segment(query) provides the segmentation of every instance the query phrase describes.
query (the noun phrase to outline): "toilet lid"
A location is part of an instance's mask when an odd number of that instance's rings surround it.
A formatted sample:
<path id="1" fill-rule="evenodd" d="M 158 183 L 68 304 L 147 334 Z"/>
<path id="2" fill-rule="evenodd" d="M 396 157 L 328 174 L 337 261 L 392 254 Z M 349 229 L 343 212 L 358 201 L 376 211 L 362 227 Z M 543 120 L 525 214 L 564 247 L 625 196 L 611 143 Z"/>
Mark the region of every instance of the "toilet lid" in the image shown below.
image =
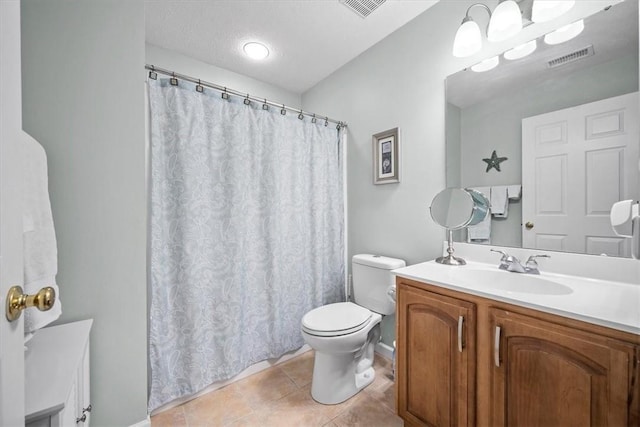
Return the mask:
<path id="1" fill-rule="evenodd" d="M 372 316 L 372 312 L 367 309 L 350 302 L 340 302 L 319 307 L 305 314 L 302 320 L 302 325 L 304 330 L 313 335 L 324 336 L 330 336 L 343 335 L 358 331 L 364 327 Z"/>

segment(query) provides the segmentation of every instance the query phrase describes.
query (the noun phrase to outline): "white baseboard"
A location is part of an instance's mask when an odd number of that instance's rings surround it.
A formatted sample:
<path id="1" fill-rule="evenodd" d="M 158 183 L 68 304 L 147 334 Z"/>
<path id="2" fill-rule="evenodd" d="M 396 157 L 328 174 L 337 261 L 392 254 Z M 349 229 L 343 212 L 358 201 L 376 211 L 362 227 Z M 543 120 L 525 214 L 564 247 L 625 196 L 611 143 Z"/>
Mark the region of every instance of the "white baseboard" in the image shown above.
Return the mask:
<path id="1" fill-rule="evenodd" d="M 299 349 L 288 353 L 276 359 L 271 359 L 259 362 L 247 368 L 239 374 L 229 380 L 217 382 L 211 385 L 199 392 L 190 396 L 175 400 L 158 408 L 151 413 L 152 416 L 182 404 L 223 387 L 227 385 L 269 368 L 287 361 L 306 352 L 311 350 L 311 347 L 306 344 Z M 135 427 L 143 427 L 141 426 L 135 425 Z"/>
<path id="2" fill-rule="evenodd" d="M 382 342 L 380 342 L 376 345 L 375 350 L 375 352 L 388 359 L 393 359 L 393 347 L 390 346 Z"/>
<path id="3" fill-rule="evenodd" d="M 150 418 L 149 414 L 146 419 L 132 425 L 129 427 L 150 427 L 151 425 Z"/>

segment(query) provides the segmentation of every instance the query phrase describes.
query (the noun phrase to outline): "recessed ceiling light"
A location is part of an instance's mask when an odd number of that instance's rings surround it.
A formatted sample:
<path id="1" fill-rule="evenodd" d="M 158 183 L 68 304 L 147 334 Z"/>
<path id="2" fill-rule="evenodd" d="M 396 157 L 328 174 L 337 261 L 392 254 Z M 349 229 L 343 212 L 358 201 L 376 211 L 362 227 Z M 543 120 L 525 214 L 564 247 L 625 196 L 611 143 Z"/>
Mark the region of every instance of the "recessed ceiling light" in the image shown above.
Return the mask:
<path id="1" fill-rule="evenodd" d="M 471 67 L 471 69 L 475 72 L 483 72 L 488 71 L 496 67 L 499 63 L 499 58 L 500 57 L 497 56 L 490 58 L 483 61 Z"/>
<path id="2" fill-rule="evenodd" d="M 251 58 L 256 60 L 260 60 L 264 59 L 269 55 L 269 51 L 267 47 L 261 43 L 255 42 L 248 42 L 243 47 L 244 52 Z"/>
<path id="3" fill-rule="evenodd" d="M 537 46 L 536 40 L 535 39 L 509 50 L 504 53 L 504 58 L 508 60 L 512 60 L 519 59 L 525 57 L 535 51 Z"/>
<path id="4" fill-rule="evenodd" d="M 580 20 L 573 23 L 560 28 L 550 33 L 545 35 L 544 40 L 545 44 L 554 45 L 562 43 L 572 39 L 578 35 L 583 31 L 584 27 L 584 20 Z"/>

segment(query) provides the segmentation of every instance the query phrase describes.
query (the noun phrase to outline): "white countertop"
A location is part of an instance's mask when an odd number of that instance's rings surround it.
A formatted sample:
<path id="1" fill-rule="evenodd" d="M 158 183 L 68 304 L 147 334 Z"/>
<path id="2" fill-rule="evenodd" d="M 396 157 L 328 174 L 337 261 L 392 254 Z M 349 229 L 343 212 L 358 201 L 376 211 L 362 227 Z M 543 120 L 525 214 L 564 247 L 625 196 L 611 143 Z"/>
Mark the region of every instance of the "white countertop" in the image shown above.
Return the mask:
<path id="1" fill-rule="evenodd" d="M 466 266 L 451 266 L 439 264 L 434 261 L 425 262 L 394 270 L 393 273 L 398 276 L 423 282 L 449 289 L 537 310 L 640 335 L 640 285 L 544 272 L 539 276 L 508 272 L 498 269 L 496 265 L 468 261 Z M 501 274 L 508 275 L 503 277 L 508 281 L 526 280 L 530 282 L 538 278 L 559 284 L 565 293 L 552 294 L 529 293 L 503 289 L 491 288 L 491 281 L 483 278 L 483 274 L 492 277 L 502 278 Z"/>

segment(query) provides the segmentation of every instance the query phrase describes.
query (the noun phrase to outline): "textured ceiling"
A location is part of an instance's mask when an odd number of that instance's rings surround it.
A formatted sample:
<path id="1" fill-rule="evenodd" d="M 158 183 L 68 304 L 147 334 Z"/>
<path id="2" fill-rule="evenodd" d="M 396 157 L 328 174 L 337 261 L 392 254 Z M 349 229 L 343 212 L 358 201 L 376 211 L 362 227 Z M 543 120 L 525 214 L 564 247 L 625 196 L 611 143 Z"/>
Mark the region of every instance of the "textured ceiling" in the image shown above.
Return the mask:
<path id="1" fill-rule="evenodd" d="M 297 93 L 302 93 L 433 5 L 438 0 L 388 0 L 364 20 L 337 0 L 209 0 L 203 1 L 175 0 L 145 1 L 146 29 L 146 41 L 151 44 L 175 51 L 205 62 L 266 82 Z M 270 54 L 265 61 L 255 61 L 248 58 L 242 53 L 242 46 L 249 41 L 259 41 L 269 46 Z"/>

